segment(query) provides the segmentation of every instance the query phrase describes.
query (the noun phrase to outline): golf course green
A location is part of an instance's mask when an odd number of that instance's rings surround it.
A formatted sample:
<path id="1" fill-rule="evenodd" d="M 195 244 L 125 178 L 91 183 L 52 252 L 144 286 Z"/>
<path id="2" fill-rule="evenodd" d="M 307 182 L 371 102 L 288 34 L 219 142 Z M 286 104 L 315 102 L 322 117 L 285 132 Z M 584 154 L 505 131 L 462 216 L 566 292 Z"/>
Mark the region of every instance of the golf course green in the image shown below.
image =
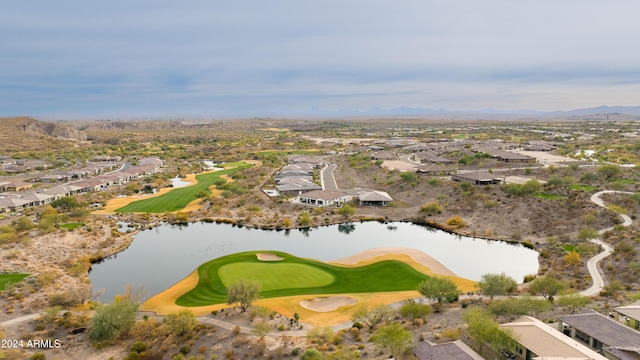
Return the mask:
<path id="1" fill-rule="evenodd" d="M 345 267 L 332 265 L 314 260 L 299 258 L 286 253 L 271 251 L 253 251 L 229 255 L 206 262 L 197 268 L 199 278 L 197 286 L 178 298 L 175 303 L 180 306 L 194 307 L 225 303 L 227 295 L 225 286 L 241 279 L 251 279 L 262 283 L 261 298 L 272 298 L 297 295 L 363 293 L 416 290 L 418 283 L 429 277 L 403 262 L 395 260 L 386 260 L 359 267 Z M 260 261 L 256 255 L 263 253 L 273 254 L 281 257 L 282 261 Z"/>
<path id="2" fill-rule="evenodd" d="M 228 175 L 245 168 L 252 166 L 251 164 L 240 162 L 235 163 L 227 163 L 220 166 L 225 166 L 225 170 L 200 174 L 196 176 L 197 183 L 193 185 L 180 188 L 174 189 L 163 195 L 148 199 L 136 201 L 116 210 L 115 213 L 129 213 L 133 212 L 150 213 L 160 213 L 178 211 L 183 209 L 191 202 L 197 199 L 197 194 L 203 190 L 210 193 L 209 188 L 221 179 L 221 175 Z"/>
<path id="3" fill-rule="evenodd" d="M 19 282 L 26 277 L 30 275 L 28 274 L 0 274 L 0 290 L 4 290 L 6 286 L 6 284 L 10 283 L 14 283 L 14 284 Z"/>

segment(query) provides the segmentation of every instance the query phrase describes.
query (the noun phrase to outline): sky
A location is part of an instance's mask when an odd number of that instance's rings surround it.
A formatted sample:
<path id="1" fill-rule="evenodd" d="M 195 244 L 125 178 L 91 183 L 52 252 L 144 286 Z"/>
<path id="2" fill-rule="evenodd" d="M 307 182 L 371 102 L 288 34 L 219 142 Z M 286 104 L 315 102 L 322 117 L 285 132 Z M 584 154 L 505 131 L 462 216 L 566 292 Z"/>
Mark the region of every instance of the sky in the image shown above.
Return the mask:
<path id="1" fill-rule="evenodd" d="M 371 0 L 279 1 L 212 1 L 119 0 L 101 1 L 34 0 L 30 1 L 3 1 L 0 6 L 0 116 L 88 116 L 203 114 L 234 116 L 282 113 L 302 113 L 314 107 L 330 110 L 346 109 L 362 111 L 377 108 L 413 107 L 465 111 L 488 109 L 513 110 L 567 110 L 604 105 L 640 105 L 640 2 L 636 0 L 513 0 L 387 1 Z"/>

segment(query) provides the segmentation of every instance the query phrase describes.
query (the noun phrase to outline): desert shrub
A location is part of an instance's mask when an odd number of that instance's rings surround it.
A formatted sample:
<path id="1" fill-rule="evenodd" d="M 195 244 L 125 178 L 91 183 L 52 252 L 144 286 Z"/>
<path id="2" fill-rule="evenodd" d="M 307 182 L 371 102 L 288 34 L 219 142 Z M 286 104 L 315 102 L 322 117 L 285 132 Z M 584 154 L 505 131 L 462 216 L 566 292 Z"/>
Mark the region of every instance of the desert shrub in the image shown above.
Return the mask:
<path id="1" fill-rule="evenodd" d="M 307 337 L 311 343 L 316 343 L 320 345 L 330 343 L 333 339 L 335 334 L 333 330 L 329 327 L 315 327 L 307 332 Z"/>
<path id="2" fill-rule="evenodd" d="M 489 199 L 484 202 L 484 206 L 488 208 L 492 208 L 498 205 L 496 201 L 492 199 Z"/>
<path id="3" fill-rule="evenodd" d="M 158 330 L 161 324 L 154 318 L 149 318 L 146 320 L 136 322 L 130 332 L 131 337 L 135 339 L 150 339 L 154 337 L 158 334 Z"/>
<path id="4" fill-rule="evenodd" d="M 240 328 L 240 327 L 236 325 L 232 330 L 233 335 L 237 335 L 240 334 L 241 329 Z"/>
<path id="5" fill-rule="evenodd" d="M 448 328 L 443 330 L 442 331 L 442 335 L 446 338 L 453 341 L 454 340 L 458 340 L 460 337 L 461 333 L 461 329 L 459 328 Z"/>
<path id="6" fill-rule="evenodd" d="M 430 215 L 440 214 L 442 211 L 442 207 L 439 203 L 434 201 L 424 205 L 420 208 L 420 212 Z"/>
<path id="7" fill-rule="evenodd" d="M 462 228 L 467 226 L 466 222 L 460 216 L 456 216 L 447 220 L 447 225 L 457 229 Z"/>
<path id="8" fill-rule="evenodd" d="M 182 336 L 191 334 L 195 328 L 197 324 L 196 318 L 192 311 L 185 309 L 178 312 L 171 313 L 163 319 L 164 326 L 168 332 L 176 336 Z"/>
<path id="9" fill-rule="evenodd" d="M 140 353 L 144 352 L 147 348 L 147 347 L 144 342 L 139 341 L 132 344 L 132 345 L 130 349 L 131 352 L 135 352 Z"/>
<path id="10" fill-rule="evenodd" d="M 314 348 L 311 348 L 304 351 L 300 359 L 301 360 L 322 360 L 323 356 L 322 353 L 318 350 Z"/>
<path id="11" fill-rule="evenodd" d="M 128 299 L 121 298 L 108 305 L 101 305 L 96 311 L 90 326 L 89 336 L 91 340 L 97 342 L 115 340 L 128 331 L 134 325 L 136 312 L 139 305 Z"/>

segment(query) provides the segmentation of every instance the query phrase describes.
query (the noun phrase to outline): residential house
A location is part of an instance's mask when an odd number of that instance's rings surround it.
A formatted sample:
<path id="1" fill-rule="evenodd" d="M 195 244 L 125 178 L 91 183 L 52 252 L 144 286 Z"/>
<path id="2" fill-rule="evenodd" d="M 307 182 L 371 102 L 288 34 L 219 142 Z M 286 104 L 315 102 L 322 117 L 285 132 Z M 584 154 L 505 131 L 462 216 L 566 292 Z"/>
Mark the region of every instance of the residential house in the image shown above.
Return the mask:
<path id="1" fill-rule="evenodd" d="M 30 201 L 19 197 L 7 196 L 0 196 L 0 213 L 6 213 L 11 212 L 20 211 L 29 206 Z"/>
<path id="2" fill-rule="evenodd" d="M 423 173 L 428 175 L 437 176 L 450 175 L 455 172 L 455 169 L 445 166 L 433 163 L 431 164 L 419 165 L 414 168 L 415 172 L 419 173 Z"/>
<path id="3" fill-rule="evenodd" d="M 616 317 L 619 321 L 620 315 L 624 316 L 624 322 L 629 326 L 636 330 L 640 330 L 640 300 L 629 305 L 615 308 L 616 313 L 617 313 Z"/>
<path id="4" fill-rule="evenodd" d="M 49 183 L 63 181 L 69 181 L 70 179 L 69 175 L 63 174 L 47 174 L 42 176 L 38 179 L 40 182 L 44 182 Z"/>
<path id="5" fill-rule="evenodd" d="M 390 204 L 393 200 L 387 192 L 381 191 L 371 190 L 373 191 L 363 191 L 358 194 L 358 197 L 360 205 L 369 206 L 386 206 Z"/>
<path id="6" fill-rule="evenodd" d="M 429 151 L 425 152 L 417 155 L 415 155 L 415 160 L 424 163 L 431 163 L 448 164 L 452 164 L 456 162 L 452 160 L 441 156 L 440 156 L 433 152 Z"/>
<path id="7" fill-rule="evenodd" d="M 297 177 L 290 177 L 283 179 L 277 186 L 276 184 L 276 189 L 280 194 L 293 195 L 301 194 L 307 192 L 316 190 L 320 190 L 323 188 L 321 186 L 315 183 L 309 178 Z"/>
<path id="8" fill-rule="evenodd" d="M 415 357 L 420 360 L 484 360 L 484 358 L 478 354 L 472 349 L 460 340 L 439 344 L 435 344 L 428 341 L 421 341 L 412 351 Z"/>
<path id="9" fill-rule="evenodd" d="M 0 156 L 0 165 L 14 165 L 16 164 L 16 160 L 10 157 L 6 156 Z"/>
<path id="10" fill-rule="evenodd" d="M 74 185 L 81 188 L 81 192 L 85 192 L 100 191 L 104 189 L 108 186 L 106 182 L 102 180 L 98 179 L 88 179 L 80 181 L 73 183 L 73 185 Z"/>
<path id="11" fill-rule="evenodd" d="M 31 183 L 20 181 L 14 181 L 12 182 L 8 182 L 0 183 L 0 189 L 2 189 L 2 191 L 23 191 L 32 188 L 33 184 Z"/>
<path id="12" fill-rule="evenodd" d="M 82 192 L 82 187 L 76 185 L 72 183 L 72 184 L 61 185 L 52 187 L 47 189 L 43 189 L 41 192 L 46 194 L 55 195 L 56 199 L 61 197 L 70 196 Z"/>
<path id="13" fill-rule="evenodd" d="M 497 160 L 508 163 L 536 163 L 536 158 L 530 156 L 512 152 L 502 152 L 496 155 Z"/>
<path id="14" fill-rule="evenodd" d="M 483 170 L 474 170 L 470 171 L 460 172 L 456 174 L 452 174 L 450 178 L 454 181 L 463 182 L 468 182 L 472 183 L 476 185 L 481 185 L 498 184 L 503 181 L 502 177 L 497 176 L 487 171 Z"/>
<path id="15" fill-rule="evenodd" d="M 42 193 L 31 193 L 23 196 L 22 199 L 25 200 L 29 201 L 28 207 L 29 206 L 38 206 L 47 204 L 55 200 L 56 200 L 56 196 L 54 195 Z"/>
<path id="16" fill-rule="evenodd" d="M 593 349 L 602 353 L 609 359 L 616 360 L 637 360 L 640 356 L 640 332 L 637 331 L 591 309 L 588 309 L 576 314 L 559 317 L 560 325 L 560 329 L 568 336 L 579 341 Z"/>
<path id="17" fill-rule="evenodd" d="M 307 204 L 321 207 L 325 206 L 336 205 L 342 204 L 352 200 L 353 197 L 341 191 L 327 190 L 316 190 L 297 195 L 297 202 L 303 204 Z"/>
<path id="18" fill-rule="evenodd" d="M 546 143 L 534 143 L 532 142 L 524 147 L 525 150 L 530 151 L 540 151 L 547 152 L 555 150 L 556 148 L 554 145 Z"/>
<path id="19" fill-rule="evenodd" d="M 571 359 L 576 360 L 607 360 L 607 358 L 579 342 L 565 335 L 551 326 L 539 320 L 529 316 L 522 316 L 513 322 L 499 325 L 501 329 L 510 330 L 512 336 L 514 340 L 514 347 L 516 355 L 523 360 L 563 359 L 567 360 Z"/>
<path id="20" fill-rule="evenodd" d="M 374 160 L 396 160 L 399 158 L 398 157 L 395 153 L 387 151 L 380 151 L 371 155 L 371 159 Z"/>
<path id="21" fill-rule="evenodd" d="M 122 158 L 121 156 L 99 155 L 96 155 L 98 156 L 94 156 L 91 161 L 98 162 L 119 162 L 123 159 Z"/>

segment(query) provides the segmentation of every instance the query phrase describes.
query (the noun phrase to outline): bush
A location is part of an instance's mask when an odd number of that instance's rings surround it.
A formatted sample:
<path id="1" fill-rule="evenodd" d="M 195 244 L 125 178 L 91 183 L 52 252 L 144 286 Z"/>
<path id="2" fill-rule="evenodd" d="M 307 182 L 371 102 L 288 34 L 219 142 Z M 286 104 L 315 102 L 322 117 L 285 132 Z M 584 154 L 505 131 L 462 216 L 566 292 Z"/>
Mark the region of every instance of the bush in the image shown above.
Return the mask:
<path id="1" fill-rule="evenodd" d="M 132 344 L 132 345 L 130 349 L 131 352 L 141 353 L 145 351 L 147 348 L 144 342 L 139 341 Z"/>
<path id="2" fill-rule="evenodd" d="M 467 225 L 463 219 L 459 216 L 455 216 L 447 220 L 447 225 L 457 229 L 462 228 L 467 226 Z"/>
<path id="3" fill-rule="evenodd" d="M 197 322 L 195 316 L 191 310 L 185 309 L 178 312 L 171 313 L 163 319 L 164 325 L 168 332 L 176 336 L 189 335 L 196 328 Z"/>
<path id="4" fill-rule="evenodd" d="M 430 215 L 440 214 L 442 211 L 442 207 L 439 203 L 434 201 L 422 206 L 420 209 L 420 212 Z"/>
<path id="5" fill-rule="evenodd" d="M 301 360 L 320 360 L 324 357 L 323 356 L 321 352 L 314 348 L 310 348 L 310 349 L 305 350 L 300 359 Z"/>
<path id="6" fill-rule="evenodd" d="M 110 341 L 119 338 L 121 334 L 125 333 L 134 325 L 136 313 L 139 305 L 125 298 L 115 300 L 112 304 L 99 306 L 96 311 L 90 326 L 89 337 L 92 341 L 98 342 L 103 341 Z"/>

